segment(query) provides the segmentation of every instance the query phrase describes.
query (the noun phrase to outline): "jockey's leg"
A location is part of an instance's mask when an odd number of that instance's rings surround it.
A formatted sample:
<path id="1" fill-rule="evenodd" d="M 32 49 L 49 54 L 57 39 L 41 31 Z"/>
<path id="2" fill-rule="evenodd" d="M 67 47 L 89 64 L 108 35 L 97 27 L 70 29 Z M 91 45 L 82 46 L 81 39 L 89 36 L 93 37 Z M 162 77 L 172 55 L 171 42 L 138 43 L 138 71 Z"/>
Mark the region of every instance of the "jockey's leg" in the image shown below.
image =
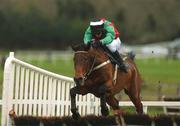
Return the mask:
<path id="1" fill-rule="evenodd" d="M 114 51 L 116 52 L 113 52 L 113 57 L 117 60 L 117 64 L 121 70 L 123 70 L 126 74 L 127 72 L 127 68 L 123 61 L 123 60 L 120 55 L 118 51 Z"/>
<path id="2" fill-rule="evenodd" d="M 106 44 L 107 48 L 105 49 L 107 52 L 107 54 L 108 52 L 115 61 L 121 70 L 122 70 L 127 73 L 127 69 L 125 64 L 124 64 L 123 60 L 120 55 L 118 51 L 119 51 L 121 43 L 120 39 L 118 38 L 114 40 L 113 41 L 113 42 L 107 45 Z"/>

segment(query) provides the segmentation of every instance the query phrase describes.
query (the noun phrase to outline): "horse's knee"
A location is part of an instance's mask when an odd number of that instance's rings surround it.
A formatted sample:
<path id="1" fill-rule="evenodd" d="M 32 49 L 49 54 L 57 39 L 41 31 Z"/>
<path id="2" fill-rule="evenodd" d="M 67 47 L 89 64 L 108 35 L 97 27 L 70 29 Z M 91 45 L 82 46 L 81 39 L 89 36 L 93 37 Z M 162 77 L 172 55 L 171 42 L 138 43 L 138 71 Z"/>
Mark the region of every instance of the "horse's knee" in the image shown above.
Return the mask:
<path id="1" fill-rule="evenodd" d="M 77 91 L 76 88 L 71 88 L 70 91 L 70 96 L 76 96 Z"/>

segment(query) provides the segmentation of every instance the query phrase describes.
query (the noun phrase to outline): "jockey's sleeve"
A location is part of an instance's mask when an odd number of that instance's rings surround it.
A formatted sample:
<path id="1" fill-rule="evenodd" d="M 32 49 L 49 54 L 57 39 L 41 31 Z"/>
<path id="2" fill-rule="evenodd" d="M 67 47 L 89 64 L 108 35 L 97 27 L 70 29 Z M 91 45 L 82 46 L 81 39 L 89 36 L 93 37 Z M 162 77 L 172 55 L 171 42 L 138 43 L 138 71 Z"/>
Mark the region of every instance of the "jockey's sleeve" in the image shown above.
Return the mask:
<path id="1" fill-rule="evenodd" d="M 91 40 L 92 38 L 92 34 L 90 28 L 91 27 L 88 27 L 85 32 L 84 37 L 84 44 L 88 44 Z"/>
<path id="2" fill-rule="evenodd" d="M 106 36 L 105 38 L 101 39 L 102 44 L 106 45 L 111 43 L 115 38 L 115 30 L 113 26 L 109 24 L 111 23 L 107 21 L 106 20 L 104 24 L 105 26 L 105 30 L 107 31 Z"/>

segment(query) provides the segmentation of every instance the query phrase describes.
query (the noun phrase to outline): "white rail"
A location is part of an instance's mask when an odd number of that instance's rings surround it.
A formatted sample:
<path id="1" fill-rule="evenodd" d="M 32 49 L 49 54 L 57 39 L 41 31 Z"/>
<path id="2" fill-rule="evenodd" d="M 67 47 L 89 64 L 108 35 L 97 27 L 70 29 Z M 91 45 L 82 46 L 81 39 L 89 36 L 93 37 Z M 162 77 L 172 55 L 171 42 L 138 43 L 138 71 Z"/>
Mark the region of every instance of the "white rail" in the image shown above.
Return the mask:
<path id="1" fill-rule="evenodd" d="M 6 126 L 10 125 L 9 111 L 14 110 L 17 115 L 22 115 L 45 116 L 65 116 L 70 115 L 70 100 L 69 89 L 75 85 L 72 78 L 60 75 L 47 71 L 24 62 L 15 58 L 12 51 L 6 61 L 4 70 L 3 89 L 3 96 L 1 101 L 0 99 L 0 105 L 2 105 L 2 126 Z M 77 96 L 77 104 L 79 111 L 81 115 L 94 114 L 99 115 L 100 111 L 99 106 L 99 99 L 90 94 L 83 96 Z M 160 106 L 164 107 L 171 106 L 176 106 L 180 107 L 180 102 L 175 102 L 153 101 L 143 101 L 144 110 L 146 113 L 149 106 Z M 121 101 L 119 106 L 135 106 L 129 101 Z"/>
<path id="2" fill-rule="evenodd" d="M 4 73 L 3 86 L 2 110 L 2 126 L 7 126 L 10 121 L 9 114 L 8 116 L 10 110 L 14 110 L 17 115 L 23 115 L 44 116 L 61 116 L 70 115 L 70 100 L 69 89 L 74 86 L 73 79 L 68 77 L 56 74 L 42 69 L 14 58 L 14 53 L 11 52 L 5 63 Z M 78 109 L 80 110 L 80 114 L 84 115 L 94 113 L 98 115 L 99 113 L 99 100 L 92 95 L 89 94 L 85 96 L 78 96 L 77 101 Z"/>

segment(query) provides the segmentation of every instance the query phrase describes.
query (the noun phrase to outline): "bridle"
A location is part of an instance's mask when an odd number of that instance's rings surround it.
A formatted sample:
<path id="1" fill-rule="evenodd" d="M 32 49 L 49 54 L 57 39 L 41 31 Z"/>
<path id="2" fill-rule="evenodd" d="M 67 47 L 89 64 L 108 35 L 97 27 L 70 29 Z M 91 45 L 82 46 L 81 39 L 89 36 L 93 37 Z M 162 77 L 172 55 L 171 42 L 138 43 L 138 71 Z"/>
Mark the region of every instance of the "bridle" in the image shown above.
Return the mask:
<path id="1" fill-rule="evenodd" d="M 92 64 L 90 68 L 90 69 L 87 70 L 87 71 L 82 78 L 83 78 L 83 81 L 85 81 L 92 72 L 97 70 L 110 63 L 110 60 L 105 61 L 100 64 L 96 66 L 95 65 L 96 60 L 96 56 L 94 56 Z M 76 51 L 78 52 L 74 52 L 77 53 L 89 53 L 86 51 Z"/>

